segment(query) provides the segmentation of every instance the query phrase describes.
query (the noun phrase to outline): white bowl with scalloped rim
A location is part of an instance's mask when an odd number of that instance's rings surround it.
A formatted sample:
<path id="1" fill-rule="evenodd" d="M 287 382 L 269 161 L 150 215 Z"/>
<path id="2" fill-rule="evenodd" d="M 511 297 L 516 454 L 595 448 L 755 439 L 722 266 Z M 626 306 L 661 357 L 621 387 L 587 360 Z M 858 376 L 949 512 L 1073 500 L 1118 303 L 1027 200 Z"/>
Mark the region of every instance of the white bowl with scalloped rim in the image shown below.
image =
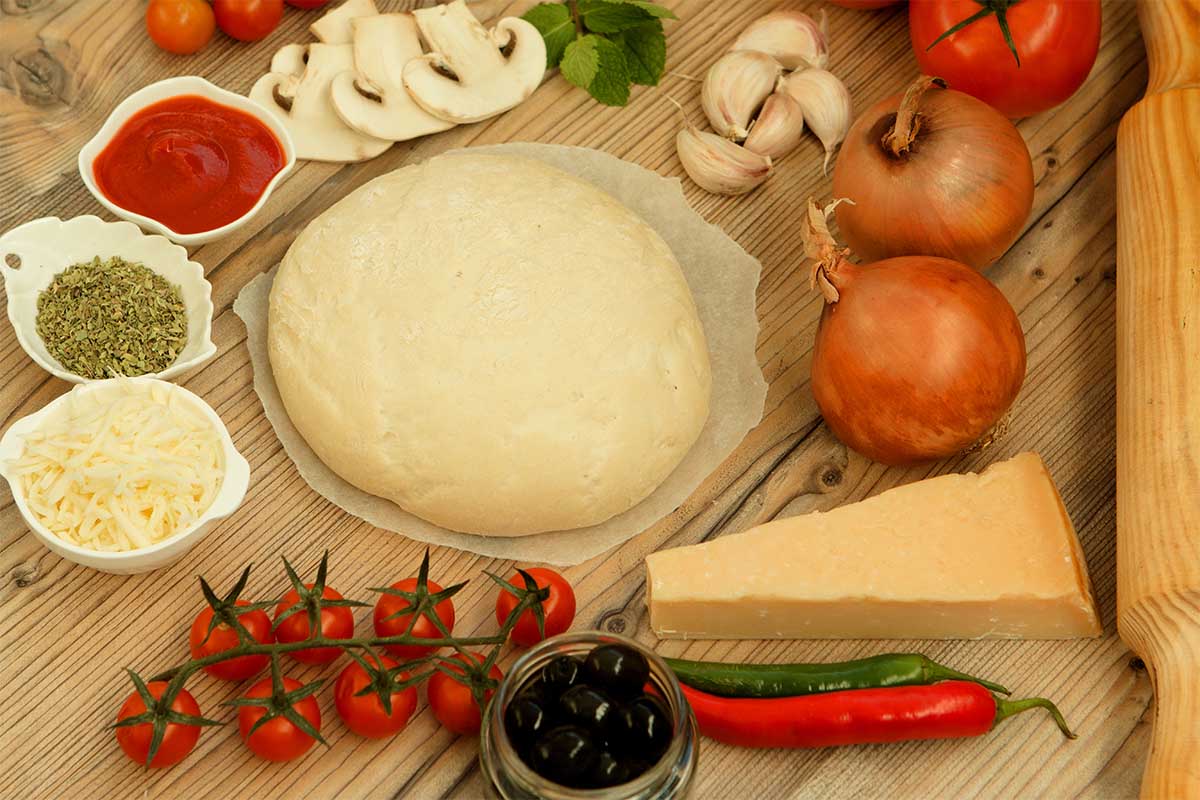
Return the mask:
<path id="1" fill-rule="evenodd" d="M 297 163 L 294 145 L 286 128 L 271 112 L 255 101 L 217 86 L 198 76 L 177 76 L 152 83 L 134 92 L 116 106 L 98 131 L 82 148 L 78 157 L 78 168 L 85 186 L 98 202 L 118 217 L 133 222 L 147 230 L 158 232 L 183 246 L 195 246 L 219 239 L 243 225 L 259 212 L 274 190 Z M 107 198 L 100 189 L 95 177 L 93 166 L 95 160 L 125 123 L 135 114 L 153 104 L 166 99 L 186 95 L 196 95 L 249 114 L 265 125 L 280 143 L 284 156 L 284 164 L 266 185 L 254 206 L 243 215 L 217 228 L 194 233 L 181 233 L 154 219 L 123 208 Z"/>
<path id="2" fill-rule="evenodd" d="M 185 249 L 162 236 L 145 233 L 131 222 L 105 222 L 90 214 L 64 221 L 56 217 L 42 218 L 17 227 L 0 236 L 0 267 L 7 295 L 7 312 L 20 344 L 35 362 L 58 378 L 75 383 L 95 381 L 68 371 L 51 355 L 36 329 L 37 298 L 55 276 L 74 264 L 117 256 L 129 262 L 137 262 L 160 275 L 179 289 L 188 317 L 187 341 L 176 361 L 164 370 L 143 377 L 170 379 L 208 360 L 216 351 L 211 335 L 213 308 L 210 285 L 200 264 L 190 260 Z"/>
<path id="3" fill-rule="evenodd" d="M 229 516 L 240 506 L 249 485 L 250 471 L 248 462 L 237 450 L 223 421 L 203 399 L 181 386 L 151 378 L 140 377 L 94 381 L 76 386 L 38 411 L 16 421 L 0 439 L 0 475 L 8 481 L 15 503 L 27 526 L 44 545 L 64 559 L 104 572 L 115 574 L 132 574 L 150 571 L 167 565 L 179 559 L 223 519 Z M 119 379 L 137 384 L 157 384 L 179 397 L 199 411 L 209 420 L 222 444 L 223 472 L 221 485 L 212 503 L 191 526 L 160 542 L 141 548 L 119 552 L 99 551 L 78 546 L 60 538 L 42 524 L 29 507 L 19 481 L 10 473 L 9 463 L 23 454 L 25 438 L 78 393 L 102 391 Z"/>

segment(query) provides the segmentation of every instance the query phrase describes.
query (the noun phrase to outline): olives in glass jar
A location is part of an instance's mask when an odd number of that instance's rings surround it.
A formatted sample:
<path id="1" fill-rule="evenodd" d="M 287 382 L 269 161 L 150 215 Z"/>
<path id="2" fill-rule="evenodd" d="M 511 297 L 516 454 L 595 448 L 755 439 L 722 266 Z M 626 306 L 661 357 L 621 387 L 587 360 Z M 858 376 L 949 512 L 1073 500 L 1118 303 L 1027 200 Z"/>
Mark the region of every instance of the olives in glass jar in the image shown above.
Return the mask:
<path id="1" fill-rule="evenodd" d="M 650 667 L 642 654 L 624 645 L 607 644 L 596 647 L 583 659 L 563 655 L 548 661 L 539 672 L 519 687 L 503 714 L 505 730 L 521 760 L 542 777 L 571 788 L 588 789 L 613 787 L 634 780 L 660 760 L 671 742 L 674 720 L 665 702 L 646 691 Z"/>

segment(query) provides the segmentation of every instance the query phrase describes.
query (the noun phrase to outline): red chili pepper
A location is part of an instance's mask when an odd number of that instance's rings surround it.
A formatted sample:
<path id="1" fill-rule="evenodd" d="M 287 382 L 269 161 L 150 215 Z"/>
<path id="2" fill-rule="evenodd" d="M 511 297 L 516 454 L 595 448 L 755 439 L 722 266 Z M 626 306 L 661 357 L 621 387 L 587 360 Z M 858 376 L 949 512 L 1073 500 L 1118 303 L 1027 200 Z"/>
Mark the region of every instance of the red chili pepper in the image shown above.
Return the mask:
<path id="1" fill-rule="evenodd" d="M 732 745 L 763 748 L 816 748 L 843 745 L 978 736 L 986 733 L 1004 718 L 1035 707 L 1047 708 L 1066 737 L 1075 738 L 1053 702 L 1039 697 L 1012 701 L 998 698 L 980 684 L 964 681 L 948 681 L 932 685 L 849 690 L 822 694 L 767 699 L 718 697 L 683 685 L 682 689 L 694 712 L 701 734 Z"/>

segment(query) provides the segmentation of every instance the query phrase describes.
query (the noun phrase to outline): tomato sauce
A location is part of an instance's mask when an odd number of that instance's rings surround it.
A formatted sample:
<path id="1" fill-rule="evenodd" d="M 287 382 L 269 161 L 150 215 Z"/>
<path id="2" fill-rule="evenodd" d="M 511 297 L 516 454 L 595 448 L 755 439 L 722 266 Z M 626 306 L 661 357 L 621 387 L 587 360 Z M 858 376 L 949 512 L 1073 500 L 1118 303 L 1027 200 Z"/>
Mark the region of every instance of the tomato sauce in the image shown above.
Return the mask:
<path id="1" fill-rule="evenodd" d="M 250 114 L 193 94 L 160 100 L 130 117 L 92 163 L 95 180 L 103 196 L 124 209 L 157 220 L 178 233 L 199 233 L 222 227 L 247 213 L 257 202 L 274 176 L 285 166 L 286 158 L 280 141 L 264 123 Z"/>

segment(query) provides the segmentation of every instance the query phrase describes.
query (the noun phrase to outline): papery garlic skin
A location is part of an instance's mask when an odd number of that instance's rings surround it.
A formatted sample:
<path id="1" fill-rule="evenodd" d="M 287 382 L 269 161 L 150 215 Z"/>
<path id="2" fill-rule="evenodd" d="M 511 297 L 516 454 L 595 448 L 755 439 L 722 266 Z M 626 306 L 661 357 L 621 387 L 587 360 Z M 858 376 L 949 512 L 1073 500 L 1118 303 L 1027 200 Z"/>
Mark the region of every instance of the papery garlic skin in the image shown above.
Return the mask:
<path id="1" fill-rule="evenodd" d="M 804 130 L 804 120 L 802 108 L 794 98 L 785 92 L 779 91 L 769 95 L 756 119 L 749 129 L 749 134 L 743 144 L 745 148 L 755 153 L 777 159 L 792 151 L 800 143 Z"/>
<path id="2" fill-rule="evenodd" d="M 724 195 L 739 195 L 749 192 L 765 181 L 773 171 L 770 157 L 758 155 L 718 135 L 688 126 L 679 131 L 676 141 L 677 153 L 686 172 L 697 185 L 709 192 Z"/>
<path id="3" fill-rule="evenodd" d="M 731 47 L 732 51 L 744 50 L 761 52 L 771 56 L 785 68 L 791 70 L 806 68 L 825 68 L 828 63 L 828 39 L 823 11 L 820 25 L 804 12 L 783 10 L 770 13 L 756 20 L 744 29 Z"/>
<path id="4" fill-rule="evenodd" d="M 827 171 L 828 164 L 833 151 L 844 139 L 851 123 L 852 109 L 850 94 L 840 79 L 824 69 L 805 69 L 788 74 L 780 83 L 781 88 L 794 98 L 801 107 L 805 121 L 813 132 L 820 139 L 825 151 L 823 173 Z"/>
<path id="5" fill-rule="evenodd" d="M 769 55 L 754 51 L 736 51 L 725 54 L 708 69 L 702 86 L 701 97 L 702 107 L 713 128 L 720 135 L 739 142 L 745 139 L 753 116 L 774 89 L 783 71 L 782 66 Z"/>

